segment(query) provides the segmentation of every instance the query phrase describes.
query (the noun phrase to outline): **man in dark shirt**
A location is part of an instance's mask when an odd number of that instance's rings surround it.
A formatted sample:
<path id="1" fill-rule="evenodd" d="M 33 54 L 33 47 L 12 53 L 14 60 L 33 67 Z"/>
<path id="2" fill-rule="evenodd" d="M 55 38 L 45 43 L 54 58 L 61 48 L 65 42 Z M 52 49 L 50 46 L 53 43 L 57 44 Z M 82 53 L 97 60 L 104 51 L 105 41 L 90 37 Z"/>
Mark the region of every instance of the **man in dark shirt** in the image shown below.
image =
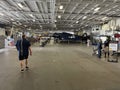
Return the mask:
<path id="1" fill-rule="evenodd" d="M 16 46 L 17 49 L 19 53 L 19 58 L 21 67 L 21 71 L 24 71 L 24 59 L 25 61 L 26 69 L 30 68 L 28 66 L 28 61 L 29 51 L 31 56 L 32 54 L 32 52 L 30 47 L 31 45 L 29 41 L 27 39 L 26 41 L 26 36 L 24 35 L 22 35 L 22 39 L 17 41 Z"/>

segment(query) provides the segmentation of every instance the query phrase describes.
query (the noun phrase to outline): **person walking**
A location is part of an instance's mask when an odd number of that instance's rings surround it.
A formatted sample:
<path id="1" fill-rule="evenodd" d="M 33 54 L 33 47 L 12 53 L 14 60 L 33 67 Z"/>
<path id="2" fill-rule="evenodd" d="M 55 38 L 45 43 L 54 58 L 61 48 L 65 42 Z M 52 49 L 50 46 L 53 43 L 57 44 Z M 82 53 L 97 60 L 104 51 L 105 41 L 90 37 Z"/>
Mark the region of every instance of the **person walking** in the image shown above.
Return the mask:
<path id="1" fill-rule="evenodd" d="M 101 54 L 102 46 L 102 41 L 103 40 L 99 39 L 98 46 L 98 58 L 101 58 Z"/>
<path id="2" fill-rule="evenodd" d="M 22 39 L 18 40 L 17 39 L 16 47 L 19 53 L 19 57 L 21 69 L 21 71 L 24 71 L 24 68 L 28 69 L 29 68 L 28 65 L 28 58 L 29 54 L 32 55 L 32 51 L 30 46 L 31 46 L 30 42 L 27 40 L 25 35 L 22 35 Z M 24 66 L 24 64 L 25 64 L 25 65 Z"/>

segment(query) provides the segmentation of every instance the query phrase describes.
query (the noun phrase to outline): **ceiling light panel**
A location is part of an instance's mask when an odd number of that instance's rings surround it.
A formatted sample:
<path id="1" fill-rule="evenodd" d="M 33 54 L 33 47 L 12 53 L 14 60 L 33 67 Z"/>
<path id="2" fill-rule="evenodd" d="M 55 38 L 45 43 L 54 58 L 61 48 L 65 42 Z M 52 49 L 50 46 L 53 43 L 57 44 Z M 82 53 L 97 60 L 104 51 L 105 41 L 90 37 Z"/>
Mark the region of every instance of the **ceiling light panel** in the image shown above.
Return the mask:
<path id="1" fill-rule="evenodd" d="M 58 15 L 59 20 L 61 17 L 61 15 Z"/>
<path id="2" fill-rule="evenodd" d="M 63 9 L 63 5 L 60 5 L 59 8 L 61 11 Z"/>
<path id="3" fill-rule="evenodd" d="M 79 23 L 79 21 L 76 21 L 76 23 Z"/>
<path id="4" fill-rule="evenodd" d="M 20 8 L 23 8 L 24 7 L 21 3 L 17 3 Z"/>
<path id="5" fill-rule="evenodd" d="M 85 16 L 82 18 L 83 20 L 87 18 L 87 16 Z"/>
<path id="6" fill-rule="evenodd" d="M 98 7 L 93 10 L 96 12 L 98 12 L 100 9 L 100 7 Z"/>

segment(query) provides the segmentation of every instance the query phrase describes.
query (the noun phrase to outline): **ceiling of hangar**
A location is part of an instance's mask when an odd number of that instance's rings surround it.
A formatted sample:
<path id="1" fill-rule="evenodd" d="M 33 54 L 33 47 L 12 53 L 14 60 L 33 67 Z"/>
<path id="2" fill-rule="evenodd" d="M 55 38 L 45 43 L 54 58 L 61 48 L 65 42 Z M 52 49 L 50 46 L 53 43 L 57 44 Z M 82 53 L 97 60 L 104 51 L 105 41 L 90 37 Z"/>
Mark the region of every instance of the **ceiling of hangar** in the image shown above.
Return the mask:
<path id="1" fill-rule="evenodd" d="M 28 26 L 36 25 L 42 27 L 40 26 L 47 28 L 53 27 L 59 29 L 73 28 L 77 28 L 95 25 L 96 24 L 101 24 L 107 22 L 113 18 L 115 18 L 120 17 L 120 9 L 119 4 L 120 6 L 120 0 L 0 0 L 0 22 L 3 23 L 7 24 L 26 25 L 30 25 Z M 61 10 L 60 7 L 62 4 L 63 8 Z"/>

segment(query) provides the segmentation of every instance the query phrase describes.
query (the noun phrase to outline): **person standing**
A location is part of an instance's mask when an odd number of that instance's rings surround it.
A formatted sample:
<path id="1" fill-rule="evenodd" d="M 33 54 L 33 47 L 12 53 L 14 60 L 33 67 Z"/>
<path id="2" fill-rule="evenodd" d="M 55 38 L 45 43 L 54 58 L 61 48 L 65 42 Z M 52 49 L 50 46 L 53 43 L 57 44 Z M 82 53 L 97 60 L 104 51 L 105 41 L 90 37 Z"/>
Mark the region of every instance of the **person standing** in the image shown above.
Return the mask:
<path id="1" fill-rule="evenodd" d="M 22 35 L 22 39 L 18 40 L 17 39 L 16 47 L 19 53 L 19 57 L 21 69 L 21 71 L 24 71 L 24 68 L 28 69 L 29 68 L 28 65 L 28 60 L 29 52 L 31 56 L 32 55 L 32 51 L 30 46 L 31 46 L 30 42 L 27 40 L 25 35 Z M 24 66 L 24 64 L 25 64 L 25 65 Z"/>
<path id="2" fill-rule="evenodd" d="M 98 58 L 101 58 L 101 54 L 102 46 L 102 41 L 103 40 L 99 39 L 98 46 Z"/>
<path id="3" fill-rule="evenodd" d="M 90 44 L 90 39 L 87 39 L 87 45 L 89 48 Z"/>
<path id="4" fill-rule="evenodd" d="M 106 59 L 106 53 L 109 58 L 109 41 L 110 43 L 109 39 L 106 39 L 105 43 L 104 41 L 104 54 Z"/>

